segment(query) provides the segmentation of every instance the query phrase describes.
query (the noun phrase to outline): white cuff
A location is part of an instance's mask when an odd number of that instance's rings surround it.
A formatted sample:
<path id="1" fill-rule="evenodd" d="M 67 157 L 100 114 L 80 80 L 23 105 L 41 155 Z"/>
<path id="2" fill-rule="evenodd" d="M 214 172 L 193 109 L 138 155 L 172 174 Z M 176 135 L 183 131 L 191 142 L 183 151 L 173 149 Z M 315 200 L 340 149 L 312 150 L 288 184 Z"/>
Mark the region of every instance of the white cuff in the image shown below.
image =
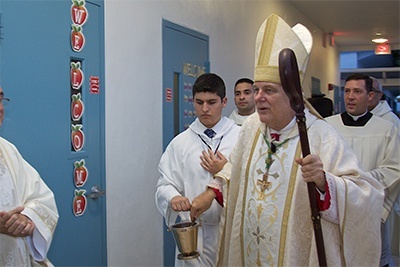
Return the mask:
<path id="1" fill-rule="evenodd" d="M 223 179 L 219 177 L 215 177 L 215 178 L 211 180 L 209 184 L 206 186 L 209 187 L 214 188 L 219 190 L 222 194 L 223 190 Z"/>
<path id="2" fill-rule="evenodd" d="M 338 224 L 339 224 L 338 212 L 337 203 L 336 205 L 337 200 L 336 191 L 336 185 L 334 179 L 330 174 L 326 173 L 326 181 L 328 184 L 329 191 L 330 195 L 330 205 L 328 209 L 320 212 L 321 216 L 325 219 L 333 223 Z M 324 197 L 325 199 L 325 194 Z"/>

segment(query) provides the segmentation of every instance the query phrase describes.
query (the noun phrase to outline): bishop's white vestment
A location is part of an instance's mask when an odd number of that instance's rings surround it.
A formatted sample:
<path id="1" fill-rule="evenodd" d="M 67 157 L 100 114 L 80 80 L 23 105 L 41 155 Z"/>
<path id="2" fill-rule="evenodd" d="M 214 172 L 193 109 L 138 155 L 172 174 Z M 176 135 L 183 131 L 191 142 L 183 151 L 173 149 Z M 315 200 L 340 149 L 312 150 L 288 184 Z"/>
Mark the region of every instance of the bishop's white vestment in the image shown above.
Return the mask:
<path id="1" fill-rule="evenodd" d="M 35 266 L 40 264 L 46 266 L 53 266 L 47 259 L 47 255 L 58 219 L 58 213 L 53 193 L 47 186 L 41 178 L 36 170 L 24 160 L 13 144 L 0 137 L 0 211 L 8 211 L 20 206 L 26 207 L 21 213 L 27 216 L 35 225 L 33 236 L 26 237 L 12 237 L 4 234 L 0 234 L 0 266 Z"/>
<path id="2" fill-rule="evenodd" d="M 179 195 L 185 196 L 191 201 L 200 194 L 205 191 L 207 186 L 214 177 L 200 165 L 200 154 L 208 149 L 206 143 L 211 147 L 214 152 L 217 148 L 227 159 L 236 142 L 241 128 L 235 124 L 229 118 L 223 117 L 212 129 L 217 133 L 213 138 L 209 138 L 204 132 L 207 128 L 197 119 L 190 125 L 188 129 L 176 136 L 167 147 L 161 158 L 159 165 L 159 171 L 161 175 L 158 181 L 155 199 L 157 207 L 161 214 L 165 217 L 167 225 L 171 225 L 175 222 L 176 215 L 168 219 L 168 211 L 170 202 L 173 197 Z M 200 254 L 199 258 L 188 260 L 180 260 L 176 259 L 175 266 L 215 266 L 217 255 L 217 247 L 219 240 L 219 225 L 221 214 L 223 208 L 214 200 L 211 207 L 204 213 L 200 216 L 201 224 L 198 236 L 198 249 Z M 185 220 L 189 220 L 189 212 L 180 212 L 180 216 Z"/>
<path id="3" fill-rule="evenodd" d="M 301 156 L 298 130 L 294 119 L 284 130 L 280 143 L 284 143 L 272 156 L 273 162 L 268 173 L 268 187 L 263 193 L 257 181 L 263 179 L 268 148 L 266 140 L 270 142 L 269 134 L 270 130 L 264 123 L 260 122 L 258 114 L 254 114 L 244 122 L 237 144 L 223 170 L 214 176 L 225 179 L 227 183 L 224 189 L 224 197 L 227 215 L 221 223 L 222 239 L 218 266 L 319 266 L 307 190 L 307 186 L 302 177 L 300 169 L 293 159 Z M 381 210 L 383 198 L 383 187 L 368 174 L 363 171 L 356 157 L 346 142 L 334 128 L 305 110 L 307 117 L 308 136 L 310 145 L 310 152 L 319 156 L 322 160 L 331 198 L 330 208 L 322 212 L 321 223 L 328 266 L 375 266 L 379 265 L 380 249 L 380 219 L 375 215 Z"/>

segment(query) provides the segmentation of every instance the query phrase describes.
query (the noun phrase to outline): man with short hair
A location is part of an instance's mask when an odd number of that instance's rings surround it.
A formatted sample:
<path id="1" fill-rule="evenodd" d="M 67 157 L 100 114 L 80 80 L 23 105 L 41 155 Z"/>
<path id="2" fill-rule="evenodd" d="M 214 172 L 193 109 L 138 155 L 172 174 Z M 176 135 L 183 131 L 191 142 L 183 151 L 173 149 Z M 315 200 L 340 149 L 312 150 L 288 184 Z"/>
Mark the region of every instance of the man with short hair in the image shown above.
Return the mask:
<path id="1" fill-rule="evenodd" d="M 371 76 L 370 77 L 373 81 L 372 85 L 372 89 L 371 96 L 368 100 L 368 110 L 374 115 L 382 118 L 392 122 L 400 133 L 400 121 L 399 117 L 395 114 L 393 112 L 386 100 L 381 100 L 381 99 L 384 94 L 382 88 L 382 86 L 379 80 Z"/>
<path id="2" fill-rule="evenodd" d="M 368 103 L 374 95 L 372 88 L 372 79 L 366 75 L 358 73 L 351 75 L 346 79 L 344 89 L 344 100 L 346 111 L 340 114 L 326 118 L 326 121 L 337 129 L 347 141 L 366 170 L 378 181 L 382 184 L 385 190 L 385 197 L 382 212 L 376 215 L 382 218 L 381 234 L 382 245 L 382 249 L 380 266 L 388 266 L 390 262 L 391 254 L 389 239 L 390 235 L 386 221 L 399 192 L 400 176 L 400 142 L 397 130 L 391 122 L 374 115 L 368 111 Z"/>
<path id="3" fill-rule="evenodd" d="M 255 112 L 254 92 L 253 87 L 253 81 L 248 78 L 242 78 L 237 80 L 234 87 L 234 95 L 235 104 L 237 109 L 233 110 L 229 118 L 234 121 L 237 125 L 241 126 L 246 118 Z"/>
<path id="4" fill-rule="evenodd" d="M 295 52 L 299 68 L 300 79 L 303 80 L 312 43 L 312 35 L 303 25 L 297 24 L 292 28 L 278 16 L 273 14 L 264 21 L 258 32 L 256 42 L 256 66 L 254 72 L 255 99 L 257 112 L 249 117 L 241 127 L 240 138 L 230 156 L 228 163 L 213 177 L 223 183 L 223 197 L 226 210 L 226 215 L 221 223 L 222 239 L 218 266 L 319 266 L 307 187 L 308 181 L 316 184 L 316 200 L 321 211 L 321 226 L 324 238 L 327 266 L 375 266 L 379 263 L 380 245 L 375 241 L 380 239 L 380 220 L 376 215 L 382 207 L 383 191 L 382 186 L 374 179 L 363 171 L 356 157 L 346 142 L 334 128 L 305 108 L 305 113 L 311 154 L 301 159 L 300 139 L 295 113 L 291 108 L 290 101 L 283 88 L 279 73 L 278 54 L 284 48 L 290 48 Z M 195 217 L 199 217 L 204 208 L 200 206 L 192 207 L 191 213 Z"/>
<path id="5" fill-rule="evenodd" d="M 161 175 L 158 181 L 155 197 L 157 208 L 165 218 L 168 226 L 174 221 L 179 211 L 183 220 L 189 220 L 189 214 L 182 211 L 190 211 L 191 207 L 198 202 L 203 202 L 205 198 L 209 204 L 208 209 L 201 218 L 201 229 L 198 234 L 199 245 L 198 249 L 200 256 L 184 260 L 175 259 L 175 266 L 216 266 L 219 240 L 219 223 L 223 207 L 218 198 L 213 201 L 219 185 L 215 183 L 212 175 L 215 171 L 206 168 L 216 166 L 217 170 L 221 169 L 237 140 L 240 128 L 229 119 L 222 116 L 222 111 L 226 106 L 227 102 L 225 85 L 223 81 L 217 74 L 207 73 L 198 77 L 193 86 L 193 103 L 197 117 L 188 129 L 178 135 L 170 142 L 162 156 L 159 165 L 159 171 Z M 168 214 L 170 208 L 175 212 L 168 222 Z M 207 161 L 202 161 L 202 157 L 207 157 Z"/>

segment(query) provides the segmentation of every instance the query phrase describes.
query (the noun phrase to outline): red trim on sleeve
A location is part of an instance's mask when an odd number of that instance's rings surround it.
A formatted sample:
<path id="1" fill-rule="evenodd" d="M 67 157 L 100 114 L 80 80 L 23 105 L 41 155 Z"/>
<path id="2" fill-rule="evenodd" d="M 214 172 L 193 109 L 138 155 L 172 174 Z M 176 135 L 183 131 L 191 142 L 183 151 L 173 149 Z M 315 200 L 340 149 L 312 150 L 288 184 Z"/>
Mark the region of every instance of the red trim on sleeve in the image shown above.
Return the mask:
<path id="1" fill-rule="evenodd" d="M 217 188 L 209 187 L 210 188 L 213 190 L 216 196 L 215 198 L 218 203 L 223 207 L 223 196 L 222 194 Z"/>
<path id="2" fill-rule="evenodd" d="M 329 209 L 330 205 L 330 202 L 331 198 L 329 190 L 328 183 L 326 183 L 325 199 L 323 202 L 320 198 L 320 194 L 317 190 L 318 193 L 316 194 L 318 206 L 320 211 L 323 211 Z"/>

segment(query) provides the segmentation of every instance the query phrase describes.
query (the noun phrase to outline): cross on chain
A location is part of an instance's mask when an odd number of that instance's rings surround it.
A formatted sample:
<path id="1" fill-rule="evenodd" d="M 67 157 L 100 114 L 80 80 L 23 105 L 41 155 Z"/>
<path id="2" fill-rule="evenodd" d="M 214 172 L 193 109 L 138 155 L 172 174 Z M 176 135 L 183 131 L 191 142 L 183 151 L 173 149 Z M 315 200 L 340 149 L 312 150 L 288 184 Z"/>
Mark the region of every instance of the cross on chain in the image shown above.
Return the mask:
<path id="1" fill-rule="evenodd" d="M 263 175 L 263 179 L 258 179 L 257 181 L 257 185 L 259 185 L 262 192 L 266 191 L 264 190 L 269 190 L 272 186 L 272 182 L 268 181 L 269 171 L 270 168 L 273 162 L 272 158 L 272 154 L 273 154 L 278 150 L 276 149 L 284 145 L 288 140 L 289 142 L 289 138 L 285 140 L 282 143 L 278 144 L 274 144 L 271 140 L 271 144 L 268 140 L 263 133 L 264 139 L 268 147 L 268 152 L 266 160 L 265 158 L 266 169 L 265 173 Z"/>
<path id="2" fill-rule="evenodd" d="M 267 188 L 269 191 L 270 187 L 271 189 L 272 183 L 268 181 L 268 172 L 270 167 L 272 163 L 272 154 L 274 153 L 272 149 L 271 149 L 269 144 L 267 141 L 268 149 L 268 154 L 266 159 L 265 160 L 266 167 L 266 171 L 263 175 L 263 179 L 258 179 L 257 184 L 257 185 L 261 186 L 261 191 L 264 192 Z M 275 147 L 275 146 L 273 143 L 272 145 Z"/>

